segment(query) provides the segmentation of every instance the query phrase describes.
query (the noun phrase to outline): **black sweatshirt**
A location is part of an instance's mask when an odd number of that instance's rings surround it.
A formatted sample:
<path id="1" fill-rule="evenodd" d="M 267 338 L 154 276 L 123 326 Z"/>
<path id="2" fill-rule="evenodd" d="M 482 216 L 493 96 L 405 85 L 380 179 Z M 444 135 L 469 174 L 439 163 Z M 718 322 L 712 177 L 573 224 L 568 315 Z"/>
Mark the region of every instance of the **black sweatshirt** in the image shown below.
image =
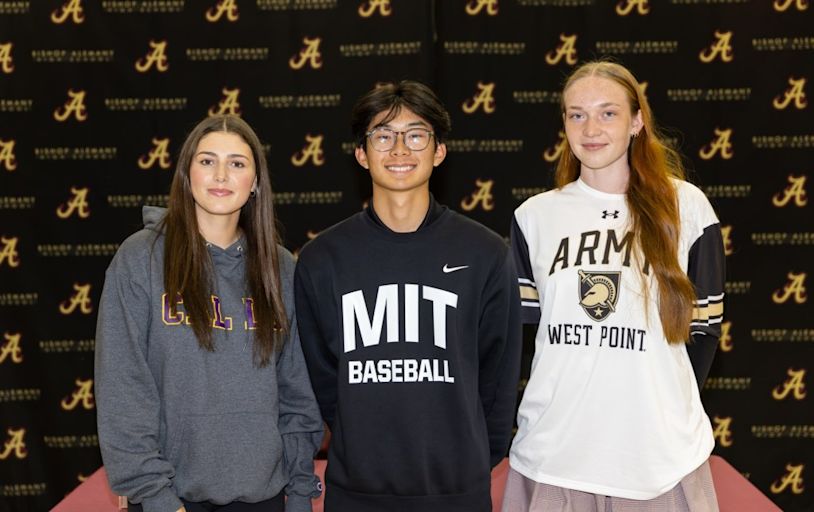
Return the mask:
<path id="1" fill-rule="evenodd" d="M 384 226 L 371 207 L 326 230 L 302 249 L 295 273 L 297 316 L 304 354 L 322 413 L 332 432 L 326 476 L 326 512 L 478 512 L 491 510 L 490 471 L 506 454 L 514 415 L 521 349 L 521 336 L 516 273 L 505 242 L 489 229 L 432 201 L 426 219 L 415 233 L 396 233 Z"/>

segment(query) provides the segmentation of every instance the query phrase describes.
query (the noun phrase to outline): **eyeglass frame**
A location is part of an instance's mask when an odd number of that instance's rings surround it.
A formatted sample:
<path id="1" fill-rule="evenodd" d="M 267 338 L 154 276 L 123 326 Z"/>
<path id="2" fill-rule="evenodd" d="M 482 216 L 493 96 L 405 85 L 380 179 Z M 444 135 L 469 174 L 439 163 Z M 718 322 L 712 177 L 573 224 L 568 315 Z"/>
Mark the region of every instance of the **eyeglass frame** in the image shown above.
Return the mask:
<path id="1" fill-rule="evenodd" d="M 434 131 L 418 126 L 409 128 L 409 129 L 401 131 L 388 128 L 384 126 L 378 126 L 365 133 L 365 137 L 370 141 L 372 150 L 379 152 L 384 152 L 391 151 L 398 143 L 399 134 L 400 136 L 401 134 L 403 145 L 412 151 L 422 151 L 429 147 L 430 141 L 436 137 Z M 395 134 L 393 145 L 386 149 L 377 149 L 374 147 L 371 136 L 378 130 L 383 130 Z M 416 149 L 412 148 L 407 144 L 406 133 L 416 130 L 420 130 L 426 132 L 429 137 L 428 138 L 427 145 L 420 149 Z"/>

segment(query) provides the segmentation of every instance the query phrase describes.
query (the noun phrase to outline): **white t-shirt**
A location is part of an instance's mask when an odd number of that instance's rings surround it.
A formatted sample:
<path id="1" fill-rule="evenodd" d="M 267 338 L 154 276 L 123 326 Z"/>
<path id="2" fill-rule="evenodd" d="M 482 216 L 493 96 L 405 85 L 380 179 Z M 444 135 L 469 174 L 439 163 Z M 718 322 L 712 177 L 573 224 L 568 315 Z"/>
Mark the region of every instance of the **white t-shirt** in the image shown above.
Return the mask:
<path id="1" fill-rule="evenodd" d="M 711 424 L 703 408 L 693 367 L 685 345 L 667 343 L 658 314 L 658 289 L 652 271 L 632 249 L 633 237 L 627 230 L 629 218 L 624 194 L 602 193 L 578 179 L 567 186 L 531 197 L 516 210 L 512 244 L 518 268 L 523 309 L 539 322 L 530 377 L 518 412 L 518 430 L 509 456 L 512 468 L 534 481 L 597 494 L 647 501 L 669 490 L 708 458 L 714 446 Z M 693 324 L 693 336 L 714 335 L 705 342 L 716 342 L 722 314 L 723 284 L 720 227 L 712 207 L 698 187 L 676 179 L 681 218 L 679 262 L 686 273 L 690 258 L 712 253 L 714 261 L 689 277 L 701 277 Z M 645 308 L 641 279 L 649 284 L 649 308 Z"/>

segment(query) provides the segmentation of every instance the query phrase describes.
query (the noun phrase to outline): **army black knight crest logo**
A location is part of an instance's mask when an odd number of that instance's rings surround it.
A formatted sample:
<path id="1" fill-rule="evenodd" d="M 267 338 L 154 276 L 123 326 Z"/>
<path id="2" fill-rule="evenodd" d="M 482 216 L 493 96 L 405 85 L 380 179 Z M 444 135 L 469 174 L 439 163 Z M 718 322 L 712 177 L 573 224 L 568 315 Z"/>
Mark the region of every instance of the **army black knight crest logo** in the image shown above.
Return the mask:
<path id="1" fill-rule="evenodd" d="M 615 312 L 618 299 L 618 288 L 621 272 L 585 272 L 579 269 L 579 284 L 580 304 L 587 315 L 596 321 L 601 321 L 608 317 L 610 313 Z"/>

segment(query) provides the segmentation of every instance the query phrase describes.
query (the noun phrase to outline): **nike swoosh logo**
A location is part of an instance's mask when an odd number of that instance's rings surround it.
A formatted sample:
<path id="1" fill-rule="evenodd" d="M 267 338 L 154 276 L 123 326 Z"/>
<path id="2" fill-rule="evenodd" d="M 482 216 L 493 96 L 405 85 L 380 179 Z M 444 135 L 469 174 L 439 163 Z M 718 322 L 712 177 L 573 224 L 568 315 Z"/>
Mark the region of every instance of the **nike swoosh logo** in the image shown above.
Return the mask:
<path id="1" fill-rule="evenodd" d="M 444 273 L 449 273 L 468 268 L 470 267 L 468 265 L 452 267 L 449 267 L 446 263 L 442 269 Z"/>

